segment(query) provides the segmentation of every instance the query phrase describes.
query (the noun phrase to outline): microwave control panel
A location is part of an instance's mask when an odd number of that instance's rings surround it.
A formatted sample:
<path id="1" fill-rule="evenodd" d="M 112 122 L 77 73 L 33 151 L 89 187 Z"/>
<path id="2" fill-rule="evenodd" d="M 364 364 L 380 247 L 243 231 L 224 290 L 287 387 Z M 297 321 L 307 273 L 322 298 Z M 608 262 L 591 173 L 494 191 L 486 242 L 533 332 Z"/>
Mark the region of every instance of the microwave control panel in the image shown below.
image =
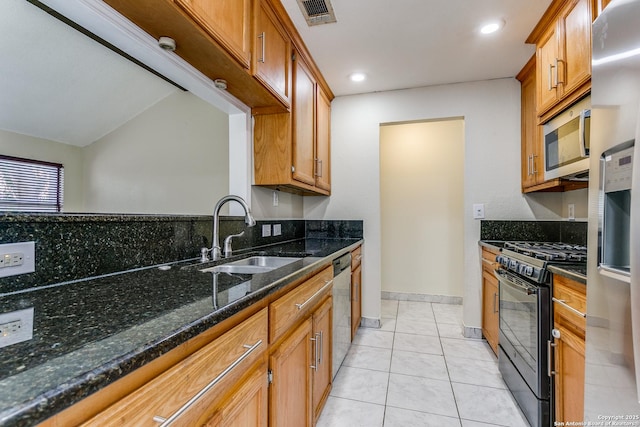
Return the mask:
<path id="1" fill-rule="evenodd" d="M 631 189 L 633 158 L 633 146 L 621 150 L 613 153 L 604 155 L 604 192 L 607 193 Z"/>

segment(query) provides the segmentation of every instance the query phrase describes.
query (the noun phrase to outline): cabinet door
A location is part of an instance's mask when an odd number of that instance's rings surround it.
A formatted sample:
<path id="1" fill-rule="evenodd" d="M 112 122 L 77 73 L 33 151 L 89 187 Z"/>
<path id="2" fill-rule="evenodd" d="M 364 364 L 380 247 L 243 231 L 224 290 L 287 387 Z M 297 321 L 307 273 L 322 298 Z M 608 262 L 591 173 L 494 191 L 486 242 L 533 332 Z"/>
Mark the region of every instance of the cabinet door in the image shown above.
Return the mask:
<path id="1" fill-rule="evenodd" d="M 361 264 L 353 270 L 351 278 L 351 330 L 351 340 L 353 341 L 361 322 L 361 314 L 362 276 Z"/>
<path id="2" fill-rule="evenodd" d="M 333 302 L 331 296 L 313 313 L 313 329 L 314 349 L 313 376 L 312 406 L 315 420 L 319 418 L 322 409 L 331 389 L 332 379 L 332 306 Z"/>
<path id="3" fill-rule="evenodd" d="M 259 0 L 256 12 L 254 67 L 254 76 L 286 105 L 290 105 L 290 98 L 291 42 L 276 15 L 266 0 Z"/>
<path id="4" fill-rule="evenodd" d="M 228 400 L 224 401 L 220 406 L 220 410 L 206 423 L 207 426 L 216 427 L 229 427 L 233 426 L 256 427 L 267 427 L 268 423 L 268 397 L 267 364 L 263 363 L 254 370 L 253 374 L 242 383 L 233 393 Z"/>
<path id="5" fill-rule="evenodd" d="M 539 116 L 556 103 L 557 99 L 558 69 L 560 65 L 558 52 L 557 29 L 555 25 L 547 31 L 547 32 L 537 45 L 536 52 L 536 69 L 537 89 L 537 112 Z"/>
<path id="6" fill-rule="evenodd" d="M 315 153 L 314 149 L 315 143 L 315 92 L 316 82 L 311 72 L 301 57 L 296 54 L 293 67 L 293 179 L 311 185 L 315 185 Z"/>
<path id="7" fill-rule="evenodd" d="M 561 96 L 572 92 L 589 79 L 591 75 L 591 28 L 592 22 L 591 15 L 591 0 L 571 0 L 564 11 L 559 21 L 559 27 L 562 33 L 560 48 L 561 50 L 560 55 L 562 59 L 561 76 L 560 80 L 562 83 L 560 87 L 562 91 Z"/>
<path id="8" fill-rule="evenodd" d="M 251 5 L 253 0 L 175 0 L 190 16 L 237 60 L 243 66 L 248 69 L 250 65 L 251 19 Z"/>
<path id="9" fill-rule="evenodd" d="M 482 330 L 485 337 L 496 355 L 497 355 L 498 340 L 499 318 L 498 284 L 498 282 L 494 275 L 483 268 L 482 277 L 483 286 L 482 325 Z"/>
<path id="10" fill-rule="evenodd" d="M 554 332 L 559 338 L 554 338 L 555 346 L 555 414 L 557 422 L 578 421 L 583 420 L 584 412 L 584 386 L 585 364 L 585 340 L 571 330 L 556 323 Z"/>
<path id="11" fill-rule="evenodd" d="M 521 166 L 522 172 L 521 176 L 523 189 L 533 186 L 544 181 L 541 158 L 542 148 L 542 140 L 536 112 L 536 79 L 535 66 L 531 66 L 530 70 L 527 75 L 522 78 L 521 83 L 521 142 L 522 162 Z"/>
<path id="12" fill-rule="evenodd" d="M 310 318 L 303 322 L 293 333 L 280 344 L 270 357 L 270 362 L 273 378 L 270 388 L 269 402 L 270 408 L 269 413 L 271 426 L 286 427 L 299 427 L 312 425 L 311 391 L 312 384 L 311 373 L 312 351 L 312 322 Z"/>
<path id="13" fill-rule="evenodd" d="M 330 118 L 331 110 L 330 101 L 318 84 L 317 88 L 316 101 L 316 169 L 315 186 L 329 191 L 331 187 L 330 150 Z"/>

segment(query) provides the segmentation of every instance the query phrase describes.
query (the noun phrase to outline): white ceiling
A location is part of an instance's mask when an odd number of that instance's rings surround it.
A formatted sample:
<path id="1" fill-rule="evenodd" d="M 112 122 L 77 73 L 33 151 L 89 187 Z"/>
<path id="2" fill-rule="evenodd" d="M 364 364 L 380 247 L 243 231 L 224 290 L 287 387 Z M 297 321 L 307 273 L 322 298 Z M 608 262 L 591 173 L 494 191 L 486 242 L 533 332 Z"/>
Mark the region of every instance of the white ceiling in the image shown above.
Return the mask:
<path id="1" fill-rule="evenodd" d="M 439 1 L 417 0 L 331 0 L 338 23 L 308 27 L 296 0 L 281 0 L 326 80 L 336 96 L 508 77 L 514 77 L 534 52 L 534 46 L 523 43 L 550 3 L 550 0 L 449 0 Z M 503 19 L 506 24 L 501 32 L 486 36 L 479 34 L 480 25 L 495 19 Z M 347 78 L 354 71 L 365 72 L 369 76 L 365 82 L 353 83 Z"/>

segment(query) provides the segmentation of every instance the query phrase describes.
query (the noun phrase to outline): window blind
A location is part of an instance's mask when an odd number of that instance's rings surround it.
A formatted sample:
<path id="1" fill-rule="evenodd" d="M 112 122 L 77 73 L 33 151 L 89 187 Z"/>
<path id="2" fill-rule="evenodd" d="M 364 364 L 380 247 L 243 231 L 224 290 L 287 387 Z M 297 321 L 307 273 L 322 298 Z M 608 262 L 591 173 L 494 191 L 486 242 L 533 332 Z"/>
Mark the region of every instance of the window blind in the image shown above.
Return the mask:
<path id="1" fill-rule="evenodd" d="M 62 164 L 0 155 L 0 211 L 62 212 L 63 203 L 64 169 Z"/>

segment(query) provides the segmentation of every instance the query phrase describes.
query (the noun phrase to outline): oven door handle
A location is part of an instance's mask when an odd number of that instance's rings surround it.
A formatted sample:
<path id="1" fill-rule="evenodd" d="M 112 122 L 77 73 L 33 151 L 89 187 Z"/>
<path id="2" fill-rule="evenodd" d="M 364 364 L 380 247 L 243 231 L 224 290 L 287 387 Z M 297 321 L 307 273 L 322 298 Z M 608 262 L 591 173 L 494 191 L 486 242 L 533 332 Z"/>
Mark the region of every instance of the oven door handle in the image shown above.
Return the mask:
<path id="1" fill-rule="evenodd" d="M 522 283 L 518 283 L 512 279 L 516 277 L 501 269 L 496 269 L 498 270 L 494 270 L 494 274 L 498 280 L 504 283 L 510 287 L 520 292 L 528 295 L 532 295 L 537 294 L 538 291 L 536 287 L 532 286 L 528 286 Z"/>

